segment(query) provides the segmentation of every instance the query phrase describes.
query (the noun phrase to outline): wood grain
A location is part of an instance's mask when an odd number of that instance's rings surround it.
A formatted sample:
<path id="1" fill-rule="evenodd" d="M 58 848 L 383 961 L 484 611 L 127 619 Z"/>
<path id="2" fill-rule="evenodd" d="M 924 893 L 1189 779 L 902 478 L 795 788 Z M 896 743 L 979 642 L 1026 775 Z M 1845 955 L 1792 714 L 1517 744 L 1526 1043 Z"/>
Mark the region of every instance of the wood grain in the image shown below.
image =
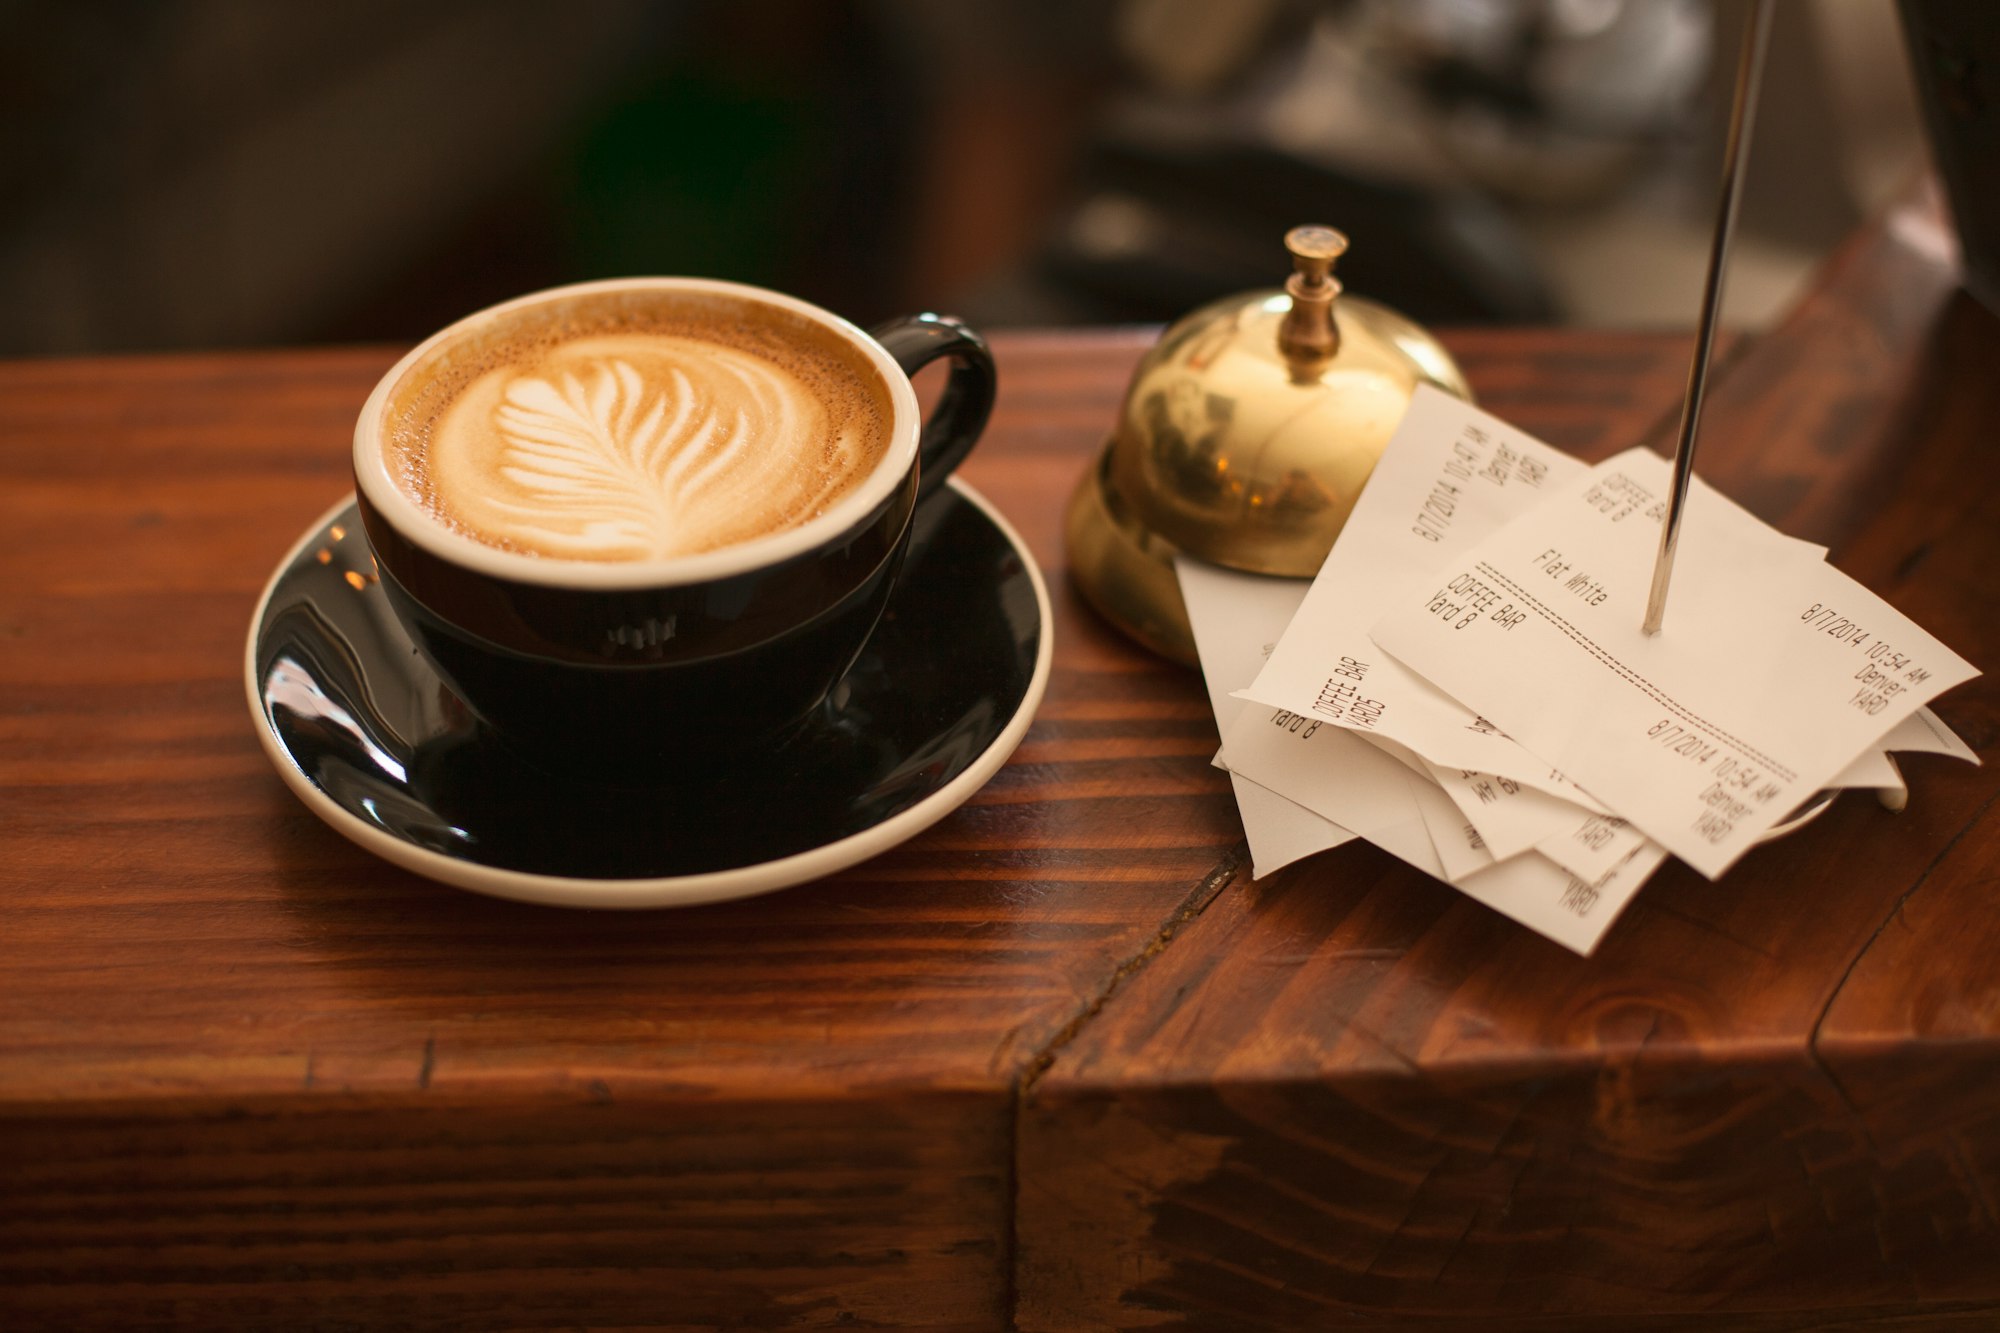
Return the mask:
<path id="1" fill-rule="evenodd" d="M 1912 806 L 1899 817 L 1851 796 L 1805 832 L 1757 852 L 1715 885 L 1677 866 L 1657 877 L 1591 960 L 1576 958 L 1358 843 L 1218 896 L 1172 948 L 1125 982 L 1026 1095 L 1020 1129 L 1020 1327 L 1037 1330 L 1189 1324 L 1205 1328 L 1966 1328 L 2000 1320 L 2000 980 L 1990 902 L 2000 850 L 1995 769 L 1911 758 Z M 1839 253 L 1794 316 L 1736 357 L 1711 392 L 1703 473 L 1788 531 L 1832 543 L 1834 559 L 1978 664 L 1999 661 L 2000 523 L 1991 455 L 2000 331 L 1935 259 L 1936 211 L 1917 200 Z M 1982 679 L 1944 699 L 1939 712 L 1991 758 L 2000 689 Z"/>
<path id="2" fill-rule="evenodd" d="M 568 913 L 486 900 L 408 876 L 355 849 L 290 798 L 257 749 L 239 682 L 242 637 L 263 579 L 297 533 L 347 487 L 345 440 L 361 398 L 395 353 L 373 349 L 0 365 L 0 894 L 0 1324 L 11 1328 L 1004 1327 L 1012 1320 L 1016 1201 L 1046 1189 L 1047 1134 L 1016 1164 L 1017 1097 L 1039 1069 L 1080 1049 L 1107 995 L 1198 942 L 1178 933 L 1230 880 L 1241 830 L 1209 758 L 1216 736 L 1196 679 L 1140 654 L 1079 606 L 1061 576 L 1060 513 L 1151 331 L 997 337 L 1004 389 L 990 434 L 965 471 L 1021 528 L 1052 578 L 1058 652 L 1049 696 L 1017 757 L 973 802 L 906 846 L 831 880 L 745 903 L 650 915 Z M 1462 334 L 1451 339 L 1488 406 L 1571 448 L 1605 450 L 1658 427 L 1678 395 L 1684 339 L 1521 332 Z M 1198 925 L 1259 909 L 1263 887 L 1219 898 Z"/>
<path id="3" fill-rule="evenodd" d="M 348 486 L 346 448 L 354 412 L 394 352 L 364 350 L 15 364 L 0 369 L 0 680 L 0 1119 L 0 1323 L 9 1327 L 714 1326 L 992 1327 L 1006 1318 L 1013 1083 L 1037 1053 L 1168 920 L 1241 836 L 1208 762 L 1214 735 L 1195 681 L 1138 656 L 1081 614 L 1057 584 L 1059 661 L 1046 705 L 1017 758 L 975 801 L 914 842 L 834 880 L 742 904 L 650 915 L 567 913 L 484 900 L 380 864 L 322 825 L 279 784 L 255 743 L 240 684 L 242 641 L 260 585 L 295 535 Z M 1002 341 L 1008 383 L 985 453 L 968 469 L 1057 571 L 1059 498 L 1115 404 L 1142 336 Z"/>

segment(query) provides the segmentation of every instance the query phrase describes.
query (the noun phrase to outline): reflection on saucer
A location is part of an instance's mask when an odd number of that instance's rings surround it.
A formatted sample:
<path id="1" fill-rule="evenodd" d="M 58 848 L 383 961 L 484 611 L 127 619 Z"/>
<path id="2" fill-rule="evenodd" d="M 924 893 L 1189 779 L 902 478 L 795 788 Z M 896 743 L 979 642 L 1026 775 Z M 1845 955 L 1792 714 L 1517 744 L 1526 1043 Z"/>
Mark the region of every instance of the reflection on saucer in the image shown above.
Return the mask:
<path id="1" fill-rule="evenodd" d="M 663 906 L 750 896 L 831 873 L 900 843 L 957 807 L 1003 764 L 1025 732 L 1047 682 L 1051 615 L 1043 580 L 1020 539 L 977 493 L 955 480 L 921 511 L 902 575 L 878 629 L 856 663 L 800 731 L 730 767 L 610 783 L 548 773 L 518 755 L 463 707 L 416 654 L 373 581 L 347 579 L 369 560 L 364 545 L 328 542 L 333 529 L 357 529 L 351 501 L 325 516 L 285 558 L 252 619 L 245 680 L 260 739 L 289 786 L 335 829 L 391 861 L 441 881 L 504 897 L 581 906 Z"/>

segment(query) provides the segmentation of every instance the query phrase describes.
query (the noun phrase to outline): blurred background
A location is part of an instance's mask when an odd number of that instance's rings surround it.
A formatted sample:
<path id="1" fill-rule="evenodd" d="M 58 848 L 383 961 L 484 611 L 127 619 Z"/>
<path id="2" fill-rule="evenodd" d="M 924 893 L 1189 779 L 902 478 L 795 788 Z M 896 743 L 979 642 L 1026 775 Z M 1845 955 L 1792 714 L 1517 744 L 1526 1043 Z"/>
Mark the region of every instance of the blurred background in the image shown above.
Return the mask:
<path id="1" fill-rule="evenodd" d="M 481 305 L 558 282 L 641 272 L 716 275 L 790 290 L 865 323 L 919 308 L 952 310 L 985 327 L 1168 320 L 1213 296 L 1280 282 L 1286 226 L 1321 221 L 1349 231 L 1348 286 L 1431 323 L 1554 322 L 1600 326 L 1687 327 L 1696 311 L 1744 6 L 1725 0 L 767 0 L 353 0 L 307 5 L 241 0 L 0 0 L 0 356 L 360 341 L 410 342 Z M 1926 167 L 1902 35 L 1892 0 L 1783 0 L 1779 7 L 1731 280 L 1729 322 L 1754 327 L 1775 317 L 1830 245 Z"/>

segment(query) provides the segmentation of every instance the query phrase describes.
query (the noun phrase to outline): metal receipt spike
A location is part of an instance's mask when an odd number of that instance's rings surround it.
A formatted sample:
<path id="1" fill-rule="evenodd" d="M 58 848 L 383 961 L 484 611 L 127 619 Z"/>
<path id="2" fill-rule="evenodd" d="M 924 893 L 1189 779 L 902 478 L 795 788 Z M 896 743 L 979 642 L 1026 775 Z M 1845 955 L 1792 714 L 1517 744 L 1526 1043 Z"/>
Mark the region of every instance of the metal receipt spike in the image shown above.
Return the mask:
<path id="1" fill-rule="evenodd" d="M 1693 469 L 1693 459 L 1715 329 L 1721 308 L 1728 250 L 1733 231 L 1751 135 L 1773 8 L 1771 0 L 1756 0 L 1746 28 L 1731 113 L 1720 200 L 1703 299 L 1676 446 L 1671 490 L 1642 629 L 1648 635 L 1660 632 Z"/>

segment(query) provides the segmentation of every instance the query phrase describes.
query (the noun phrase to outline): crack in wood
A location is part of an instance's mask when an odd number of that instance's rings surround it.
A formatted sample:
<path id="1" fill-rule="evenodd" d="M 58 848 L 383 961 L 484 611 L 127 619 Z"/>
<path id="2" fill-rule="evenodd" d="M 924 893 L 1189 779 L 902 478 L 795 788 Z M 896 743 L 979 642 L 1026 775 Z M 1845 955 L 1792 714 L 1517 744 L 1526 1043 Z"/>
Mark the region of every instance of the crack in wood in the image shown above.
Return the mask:
<path id="1" fill-rule="evenodd" d="M 1021 1132 L 1024 1109 L 1036 1085 L 1054 1063 L 1061 1051 L 1074 1041 L 1131 976 L 1141 970 L 1168 947 L 1186 925 L 1199 917 L 1243 871 L 1249 860 L 1247 839 L 1237 842 L 1183 900 L 1140 949 L 1122 961 L 1088 1001 L 1038 1050 L 1017 1078 L 1009 1107 L 1009 1136 L 1012 1150 L 1007 1154 L 1005 1176 L 1007 1211 L 1004 1248 L 1002 1301 L 1008 1331 L 1018 1329 L 1021 1176 L 1020 1171 Z"/>
<path id="2" fill-rule="evenodd" d="M 1856 970 L 1891 924 L 1899 919 L 1906 905 L 1929 881 L 1937 869 L 1968 834 L 1977 827 L 2000 798 L 2000 792 L 1987 798 L 1965 821 L 1890 907 L 1876 927 L 1849 960 L 1810 1027 L 1805 1046 L 1806 1056 L 1827 1081 L 1833 1091 L 1854 1118 L 1864 1139 L 1873 1148 L 1879 1150 L 1871 1129 L 1846 1087 L 1821 1050 L 1826 1021 Z"/>
<path id="3" fill-rule="evenodd" d="M 1190 893 L 1140 950 L 1117 966 L 1095 995 L 1034 1055 L 1016 1084 L 1016 1102 L 1024 1101 L 1061 1052 L 1105 1006 L 1129 978 L 1141 970 L 1168 947 L 1183 927 L 1198 917 L 1241 872 L 1248 860 L 1247 842 L 1239 841 Z"/>

